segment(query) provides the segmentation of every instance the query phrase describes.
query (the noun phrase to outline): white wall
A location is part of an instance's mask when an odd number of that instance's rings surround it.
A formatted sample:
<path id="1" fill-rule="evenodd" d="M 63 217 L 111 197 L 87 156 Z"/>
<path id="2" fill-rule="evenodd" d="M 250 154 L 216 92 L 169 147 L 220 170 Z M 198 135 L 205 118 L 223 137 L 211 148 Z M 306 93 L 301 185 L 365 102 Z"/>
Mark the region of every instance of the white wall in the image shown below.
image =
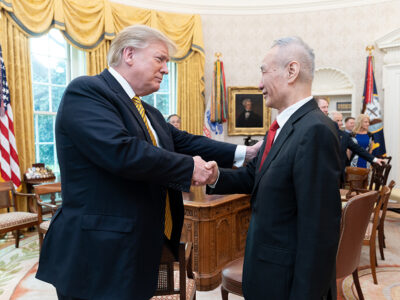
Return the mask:
<path id="1" fill-rule="evenodd" d="M 260 75 L 260 64 L 265 53 L 274 39 L 285 36 L 294 35 L 299 36 L 314 49 L 316 56 L 316 67 L 332 67 L 342 70 L 350 76 L 355 85 L 356 95 L 355 99 L 356 111 L 360 111 L 364 84 L 366 51 L 366 46 L 372 44 L 379 38 L 400 27 L 400 2 L 399 0 L 364 6 L 308 12 L 285 14 L 261 15 L 201 15 L 202 21 L 206 59 L 205 72 L 206 94 L 206 100 L 209 101 L 210 95 L 213 65 L 215 60 L 214 53 L 219 52 L 223 53 L 222 61 L 224 62 L 227 86 L 258 86 Z M 383 52 L 375 49 L 375 77 L 381 102 L 384 106 L 382 87 Z M 226 141 L 237 143 L 243 143 L 243 137 L 228 137 L 226 125 L 224 131 Z"/>

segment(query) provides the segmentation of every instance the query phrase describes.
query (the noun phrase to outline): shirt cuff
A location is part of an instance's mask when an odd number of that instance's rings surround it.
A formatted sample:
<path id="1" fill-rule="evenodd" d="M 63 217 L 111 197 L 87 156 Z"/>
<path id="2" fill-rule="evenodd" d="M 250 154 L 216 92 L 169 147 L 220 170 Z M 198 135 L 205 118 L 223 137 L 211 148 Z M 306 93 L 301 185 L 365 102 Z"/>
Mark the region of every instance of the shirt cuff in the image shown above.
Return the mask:
<path id="1" fill-rule="evenodd" d="M 233 166 L 237 167 L 241 167 L 245 161 L 246 152 L 247 146 L 242 145 L 238 145 L 236 148 L 234 157 L 234 161 Z"/>
<path id="2" fill-rule="evenodd" d="M 214 184 L 208 184 L 208 187 L 214 189 L 217 184 L 219 179 L 220 173 L 220 172 L 218 168 L 218 175 L 216 180 Z"/>
<path id="3" fill-rule="evenodd" d="M 379 160 L 375 157 L 374 158 L 372 162 L 375 163 Z"/>

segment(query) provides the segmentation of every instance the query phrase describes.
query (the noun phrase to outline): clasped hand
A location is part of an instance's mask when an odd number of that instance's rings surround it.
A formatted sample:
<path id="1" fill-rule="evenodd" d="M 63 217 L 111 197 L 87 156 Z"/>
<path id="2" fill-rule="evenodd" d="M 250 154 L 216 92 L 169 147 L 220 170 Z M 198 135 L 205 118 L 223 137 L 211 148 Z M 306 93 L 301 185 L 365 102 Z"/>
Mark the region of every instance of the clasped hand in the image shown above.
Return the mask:
<path id="1" fill-rule="evenodd" d="M 214 161 L 205 162 L 200 156 L 195 156 L 194 158 L 193 156 L 194 164 L 194 169 L 192 177 L 192 185 L 196 186 L 200 186 L 208 184 L 214 184 L 216 181 L 218 177 L 218 166 L 216 162 Z"/>

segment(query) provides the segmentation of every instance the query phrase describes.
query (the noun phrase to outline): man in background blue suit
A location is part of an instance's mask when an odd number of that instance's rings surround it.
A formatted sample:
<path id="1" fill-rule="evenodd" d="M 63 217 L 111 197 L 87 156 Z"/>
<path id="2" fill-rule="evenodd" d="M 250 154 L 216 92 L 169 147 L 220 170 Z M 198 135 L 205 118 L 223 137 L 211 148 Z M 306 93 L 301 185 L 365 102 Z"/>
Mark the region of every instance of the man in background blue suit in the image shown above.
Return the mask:
<path id="1" fill-rule="evenodd" d="M 43 244 L 37 277 L 56 286 L 59 299 L 132 300 L 146 300 L 153 296 L 157 282 L 158 268 L 162 247 L 166 242 L 175 252 L 179 243 L 183 221 L 183 204 L 181 192 L 188 191 L 192 183 L 198 185 L 207 183 L 212 172 L 206 167 L 206 161 L 214 160 L 223 166 L 230 167 L 237 161 L 256 156 L 257 147 L 240 148 L 235 145 L 217 142 L 201 136 L 195 136 L 179 130 L 167 123 L 157 109 L 141 101 L 140 97 L 150 94 L 158 90 L 164 75 L 168 73 L 167 63 L 175 45 L 159 31 L 141 25 L 128 27 L 118 34 L 111 44 L 108 56 L 109 69 L 96 76 L 75 78 L 67 88 L 59 107 L 56 123 L 57 151 L 61 174 L 63 204 L 54 216 Z"/>

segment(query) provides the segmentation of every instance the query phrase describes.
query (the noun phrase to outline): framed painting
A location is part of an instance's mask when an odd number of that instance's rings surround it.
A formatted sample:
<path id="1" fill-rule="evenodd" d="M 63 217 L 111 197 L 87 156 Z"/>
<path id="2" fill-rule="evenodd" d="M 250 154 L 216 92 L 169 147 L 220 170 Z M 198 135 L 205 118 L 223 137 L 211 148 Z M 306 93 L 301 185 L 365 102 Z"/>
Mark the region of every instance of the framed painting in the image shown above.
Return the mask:
<path id="1" fill-rule="evenodd" d="M 256 87 L 228 87 L 228 105 L 229 109 L 228 118 L 228 135 L 244 135 L 248 136 L 255 135 L 265 135 L 266 132 L 270 125 L 271 110 L 265 106 L 265 102 L 261 91 Z"/>

